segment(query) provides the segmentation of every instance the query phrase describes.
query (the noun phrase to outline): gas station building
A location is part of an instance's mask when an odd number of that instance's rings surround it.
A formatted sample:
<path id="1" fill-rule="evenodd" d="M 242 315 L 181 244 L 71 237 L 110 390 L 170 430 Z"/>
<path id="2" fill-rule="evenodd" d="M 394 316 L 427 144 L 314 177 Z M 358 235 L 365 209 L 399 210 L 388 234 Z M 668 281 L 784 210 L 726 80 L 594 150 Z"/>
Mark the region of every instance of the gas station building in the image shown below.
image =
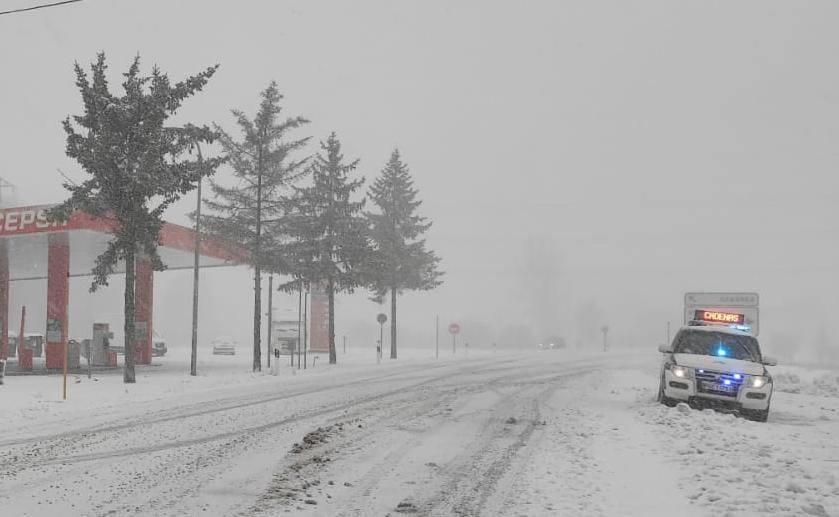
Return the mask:
<path id="1" fill-rule="evenodd" d="M 45 329 L 45 368 L 50 369 L 64 368 L 65 346 L 68 339 L 70 277 L 90 276 L 97 257 L 104 251 L 116 225 L 115 220 L 76 212 L 64 223 L 48 221 L 47 211 L 52 205 L 42 205 L 0 209 L 0 360 L 8 357 L 10 322 L 16 319 L 9 314 L 9 288 L 12 281 L 47 279 L 46 320 L 44 327 L 41 322 L 26 323 L 27 328 Z M 153 271 L 149 261 L 139 257 L 136 263 L 135 298 L 135 359 L 138 364 L 150 364 L 152 355 L 153 315 Z M 169 269 L 185 269 L 194 267 L 195 233 L 192 229 L 172 223 L 164 223 L 159 236 L 158 253 Z M 202 236 L 199 247 L 201 268 L 241 264 L 243 255 L 240 250 L 208 236 Z M 18 355 L 19 370 L 32 369 L 31 355 L 28 359 Z M 124 273 L 124 265 L 118 266 L 114 273 Z"/>

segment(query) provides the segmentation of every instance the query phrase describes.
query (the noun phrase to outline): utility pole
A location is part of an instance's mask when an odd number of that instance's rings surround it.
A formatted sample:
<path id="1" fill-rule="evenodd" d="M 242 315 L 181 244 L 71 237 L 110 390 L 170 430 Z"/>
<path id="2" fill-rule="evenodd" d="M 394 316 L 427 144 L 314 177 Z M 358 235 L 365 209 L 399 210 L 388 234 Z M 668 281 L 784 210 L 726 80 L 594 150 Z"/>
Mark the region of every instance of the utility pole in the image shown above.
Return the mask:
<path id="1" fill-rule="evenodd" d="M 603 342 L 603 347 L 604 351 L 608 351 L 609 350 L 608 337 L 609 327 L 608 325 L 604 325 L 601 329 L 603 336 L 604 341 Z"/>
<path id="2" fill-rule="evenodd" d="M 435 358 L 439 360 L 439 315 L 437 315 L 436 318 L 435 339 Z"/>
<path id="3" fill-rule="evenodd" d="M 269 284 L 268 311 L 267 318 L 268 322 L 267 335 L 267 344 L 266 348 L 267 356 L 267 367 L 271 368 L 272 342 L 272 337 L 273 317 L 272 308 L 273 286 L 273 272 L 269 276 Z"/>
<path id="4" fill-rule="evenodd" d="M 294 367 L 294 354 L 297 353 L 298 365 L 299 365 L 301 358 L 300 356 L 301 354 L 300 350 L 302 345 L 302 310 L 303 306 L 302 289 L 302 280 L 299 285 L 298 294 L 299 299 L 298 302 L 298 337 L 296 345 L 296 350 L 291 350 L 291 366 Z"/>
<path id="5" fill-rule="evenodd" d="M 666 338 L 665 345 L 669 346 L 670 342 L 670 333 L 671 323 L 668 319 L 666 326 Z"/>
<path id="6" fill-rule="evenodd" d="M 195 223 L 194 248 L 193 294 L 192 321 L 191 349 L 190 376 L 197 376 L 197 353 L 198 331 L 198 310 L 199 294 L 200 236 L 200 225 L 202 198 L 202 177 L 199 177 L 197 189 L 197 201 Z M 199 164 L 199 168 L 203 168 L 203 160 L 200 145 L 196 143 Z"/>
<path id="7" fill-rule="evenodd" d="M 346 354 L 347 346 L 347 337 L 345 334 L 343 337 L 343 352 L 344 356 Z"/>

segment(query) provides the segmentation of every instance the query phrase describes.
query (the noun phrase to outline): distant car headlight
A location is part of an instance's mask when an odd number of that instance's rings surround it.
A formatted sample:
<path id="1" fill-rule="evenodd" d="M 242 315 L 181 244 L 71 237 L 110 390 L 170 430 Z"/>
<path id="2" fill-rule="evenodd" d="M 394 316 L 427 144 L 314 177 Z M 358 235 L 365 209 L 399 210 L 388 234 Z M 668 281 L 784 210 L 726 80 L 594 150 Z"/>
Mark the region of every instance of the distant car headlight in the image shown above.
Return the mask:
<path id="1" fill-rule="evenodd" d="M 693 373 L 692 369 L 683 366 L 675 365 L 675 364 L 671 366 L 671 373 L 676 377 L 683 378 L 687 378 L 692 377 L 692 373 Z"/>
<path id="2" fill-rule="evenodd" d="M 750 379 L 749 386 L 753 388 L 761 388 L 772 381 L 770 378 L 765 376 L 752 376 Z"/>

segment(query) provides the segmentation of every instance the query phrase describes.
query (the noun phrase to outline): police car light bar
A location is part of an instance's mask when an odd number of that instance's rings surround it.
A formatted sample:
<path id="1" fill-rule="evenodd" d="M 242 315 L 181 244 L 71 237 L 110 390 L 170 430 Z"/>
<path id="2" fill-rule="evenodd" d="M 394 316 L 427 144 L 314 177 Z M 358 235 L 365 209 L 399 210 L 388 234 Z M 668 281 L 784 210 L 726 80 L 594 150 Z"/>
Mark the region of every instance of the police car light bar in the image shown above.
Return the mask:
<path id="1" fill-rule="evenodd" d="M 732 327 L 730 328 L 744 332 L 746 332 L 751 333 L 752 329 L 751 325 L 745 324 L 735 324 L 730 326 Z"/>
<path id="2" fill-rule="evenodd" d="M 745 322 L 745 315 L 741 314 L 710 310 L 696 310 L 694 320 L 712 323 L 735 325 L 743 325 Z"/>

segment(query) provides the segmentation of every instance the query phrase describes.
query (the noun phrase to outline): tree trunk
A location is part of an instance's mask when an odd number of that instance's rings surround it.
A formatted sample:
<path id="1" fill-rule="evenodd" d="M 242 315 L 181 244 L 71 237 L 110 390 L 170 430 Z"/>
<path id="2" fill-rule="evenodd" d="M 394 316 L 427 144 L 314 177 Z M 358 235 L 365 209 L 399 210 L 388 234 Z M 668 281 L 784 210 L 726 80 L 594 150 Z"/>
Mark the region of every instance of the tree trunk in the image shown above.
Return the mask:
<path id="1" fill-rule="evenodd" d="M 335 345 L 334 314 L 334 280 L 330 277 L 328 280 L 327 291 L 328 289 L 328 311 L 329 315 L 328 320 L 329 352 L 329 364 L 337 364 L 337 357 Z"/>
<path id="2" fill-rule="evenodd" d="M 125 260 L 125 279 L 124 302 L 124 332 L 125 336 L 124 347 L 124 383 L 136 383 L 134 364 L 135 365 L 134 337 L 135 331 L 135 252 L 132 248 L 126 251 Z"/>
<path id="3" fill-rule="evenodd" d="M 261 269 L 258 264 L 254 269 L 254 290 L 255 294 L 254 303 L 254 319 L 253 336 L 254 340 L 253 345 L 253 372 L 261 371 L 261 322 Z"/>
<path id="4" fill-rule="evenodd" d="M 391 355 L 391 359 L 397 359 L 397 337 L 396 316 L 397 292 L 396 288 L 392 288 L 391 291 Z"/>

